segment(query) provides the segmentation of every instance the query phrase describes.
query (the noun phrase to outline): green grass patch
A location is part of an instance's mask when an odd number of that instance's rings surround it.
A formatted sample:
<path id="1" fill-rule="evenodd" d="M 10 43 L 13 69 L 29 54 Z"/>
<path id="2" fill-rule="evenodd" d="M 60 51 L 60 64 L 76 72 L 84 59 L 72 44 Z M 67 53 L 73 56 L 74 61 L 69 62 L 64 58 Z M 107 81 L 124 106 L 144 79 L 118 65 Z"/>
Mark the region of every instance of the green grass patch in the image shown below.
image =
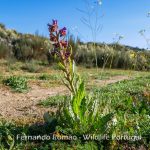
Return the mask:
<path id="1" fill-rule="evenodd" d="M 37 105 L 40 105 L 46 107 L 57 106 L 62 103 L 62 102 L 68 98 L 68 96 L 62 95 L 58 95 L 56 96 L 48 97 L 48 98 L 44 100 L 40 100 L 42 101 Z"/>
<path id="2" fill-rule="evenodd" d="M 148 137 L 150 133 L 150 76 L 146 76 L 142 77 L 137 77 L 136 79 L 132 80 L 127 80 L 123 81 L 113 84 L 111 84 L 105 87 L 92 89 L 95 94 L 95 99 L 99 99 L 100 106 L 99 110 L 100 112 L 104 112 L 106 111 L 111 112 L 115 111 L 115 116 L 116 124 L 114 128 L 112 129 L 114 135 L 120 134 L 124 135 L 126 134 L 134 136 L 135 135 L 140 135 L 145 138 L 149 138 Z"/>
<path id="3" fill-rule="evenodd" d="M 8 149 L 12 147 L 17 150 L 26 148 L 27 149 L 35 149 L 39 150 L 58 149 L 62 150 L 65 149 L 88 149 L 86 150 L 95 149 L 95 150 L 102 149 L 124 149 L 125 144 L 128 149 L 135 148 L 133 149 L 139 149 L 141 145 L 146 149 L 150 148 L 149 142 L 150 128 L 150 101 L 148 94 L 144 94 L 150 92 L 150 76 L 145 76 L 141 77 L 138 77 L 132 80 L 128 80 L 119 82 L 114 84 L 107 85 L 106 87 L 96 88 L 90 89 L 93 93 L 92 97 L 95 99 L 98 99 L 99 105 L 98 111 L 102 114 L 111 112 L 115 112 L 113 120 L 113 125 L 109 126 L 108 135 L 113 136 L 121 135 L 136 136 L 141 136 L 143 140 L 135 141 L 131 141 L 133 140 L 128 141 L 122 140 L 117 141 L 113 140 L 89 141 L 83 141 L 79 139 L 76 141 L 51 141 L 53 140 L 45 141 L 26 141 L 16 140 L 17 134 L 24 135 L 49 135 L 52 131 L 52 127 L 54 130 L 58 130 L 53 127 L 56 125 L 52 124 L 50 125 L 45 123 L 41 124 L 36 124 L 29 126 L 19 126 L 15 124 L 11 124 L 7 122 L 0 122 L 0 134 L 1 132 L 0 141 L 0 149 Z M 53 96 L 43 100 L 38 104 L 45 107 L 52 107 L 52 106 L 56 107 L 60 104 L 65 100 L 68 100 L 69 96 L 56 95 L 58 96 Z M 97 132 L 92 134 L 98 134 Z"/>
<path id="4" fill-rule="evenodd" d="M 43 74 L 39 76 L 39 79 L 42 80 L 59 80 L 60 78 L 58 75 L 54 74 Z"/>
<path id="5" fill-rule="evenodd" d="M 25 77 L 17 76 L 12 76 L 7 79 L 3 80 L 3 83 L 8 86 L 9 86 L 14 90 L 18 92 L 24 92 L 28 90 L 27 79 Z"/>

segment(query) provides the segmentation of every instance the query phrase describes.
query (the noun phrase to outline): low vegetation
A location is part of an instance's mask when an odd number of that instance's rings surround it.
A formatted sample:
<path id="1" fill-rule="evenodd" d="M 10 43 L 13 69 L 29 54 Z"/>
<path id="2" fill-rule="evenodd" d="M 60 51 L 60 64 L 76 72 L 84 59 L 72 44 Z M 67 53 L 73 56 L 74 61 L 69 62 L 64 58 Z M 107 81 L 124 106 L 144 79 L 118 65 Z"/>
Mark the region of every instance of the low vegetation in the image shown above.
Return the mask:
<path id="1" fill-rule="evenodd" d="M 42 100 L 41 101 L 38 105 L 40 105 L 46 107 L 57 107 L 64 102 L 64 99 L 68 99 L 69 98 L 65 95 L 63 96 L 61 95 L 56 95 L 58 96 L 53 96 L 46 98 L 48 99 Z"/>
<path id="2" fill-rule="evenodd" d="M 5 85 L 9 86 L 14 90 L 18 92 L 23 92 L 27 91 L 28 87 L 27 83 L 27 79 L 23 77 L 19 76 L 13 76 L 9 77 L 8 79 L 6 79 L 3 81 Z"/>
<path id="3" fill-rule="evenodd" d="M 13 147 L 14 149 L 18 150 L 25 147 L 29 149 L 35 148 L 40 150 L 45 149 L 62 149 L 67 148 L 74 149 L 85 149 L 83 148 L 92 149 L 90 148 L 97 149 L 116 149 L 120 148 L 125 149 L 126 145 L 131 148 L 139 149 L 142 145 L 146 150 L 149 146 L 150 122 L 150 86 L 150 76 L 145 76 L 143 77 L 137 77 L 136 79 L 128 81 L 124 81 L 103 87 L 99 88 L 93 88 L 93 98 L 98 100 L 99 105 L 98 112 L 104 112 L 100 115 L 103 115 L 109 112 L 113 112 L 113 120 L 106 126 L 105 132 L 110 137 L 116 137 L 116 139 L 112 140 L 111 139 L 107 140 L 84 140 L 84 138 L 79 138 L 81 136 L 80 134 L 81 132 L 85 133 L 85 128 L 76 128 L 76 125 L 80 124 L 70 124 L 71 115 L 69 118 L 67 111 L 61 119 L 57 118 L 57 114 L 53 114 L 51 120 L 52 121 L 48 120 L 51 119 L 45 115 L 45 119 L 49 121 L 49 122 L 39 123 L 32 125 L 28 125 L 24 126 L 19 124 L 9 123 L 2 120 L 0 128 L 1 136 L 1 149 Z M 57 141 L 49 140 L 44 142 L 39 140 L 38 142 L 30 141 L 23 141 L 17 140 L 17 134 L 22 135 L 50 135 L 48 134 L 55 131 L 56 134 L 58 132 L 63 135 L 70 133 L 69 135 L 76 135 L 78 138 L 77 140 L 71 142 L 65 141 Z M 47 100 L 42 100 L 40 104 L 44 107 L 59 106 L 64 100 L 69 99 L 65 96 L 56 96 L 46 99 Z M 128 140 L 117 140 L 117 135 L 137 136 L 141 136 L 141 139 L 128 142 Z M 101 133 L 98 129 L 95 135 L 100 135 Z M 96 127 L 96 122 L 92 124 Z"/>
<path id="4" fill-rule="evenodd" d="M 19 33 L 14 30 L 5 29 L 3 24 L 0 28 L 0 58 L 11 59 L 9 58 L 14 58 L 20 61 L 25 61 L 30 63 L 30 61 L 35 60 L 39 60 L 45 63 L 49 63 L 50 64 L 54 63 L 54 59 L 48 52 L 48 50 L 52 48 L 52 44 L 49 42 L 48 38 L 38 35 L 23 34 Z M 100 43 L 96 43 L 97 64 L 99 68 L 100 67 L 129 69 L 138 70 L 149 70 L 150 62 L 150 52 L 147 50 L 116 44 L 109 44 L 109 45 Z M 74 52 L 73 51 L 73 56 L 77 64 L 86 66 L 86 67 L 90 68 L 95 66 L 95 56 L 92 43 L 84 43 L 80 41 L 80 39 L 75 40 L 75 38 L 71 35 L 69 38 L 69 42 L 70 42 L 73 48 Z M 37 71 L 32 67 L 34 66 L 30 65 L 26 64 L 25 68 L 32 72 Z"/>

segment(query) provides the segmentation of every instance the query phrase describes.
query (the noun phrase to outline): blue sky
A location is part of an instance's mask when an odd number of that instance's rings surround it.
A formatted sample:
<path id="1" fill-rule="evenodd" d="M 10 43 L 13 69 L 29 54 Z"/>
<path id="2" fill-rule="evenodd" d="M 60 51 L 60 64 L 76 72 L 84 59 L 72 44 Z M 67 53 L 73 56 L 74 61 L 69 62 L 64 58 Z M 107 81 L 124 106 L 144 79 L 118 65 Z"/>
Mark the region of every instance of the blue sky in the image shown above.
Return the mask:
<path id="1" fill-rule="evenodd" d="M 91 33 L 87 27 L 82 23 L 80 19 L 85 15 L 77 10 L 77 8 L 85 10 L 85 3 L 81 0 L 0 0 L 0 22 L 5 24 L 7 28 L 15 29 L 20 32 L 27 33 L 34 33 L 37 31 L 43 35 L 48 36 L 47 25 L 53 18 L 58 20 L 61 27 L 66 26 L 74 35 L 78 35 L 84 40 L 88 41 L 92 40 Z M 119 33 L 120 35 L 124 35 L 124 39 L 120 42 L 123 44 L 134 46 L 142 47 L 146 47 L 146 43 L 144 39 L 139 35 L 138 31 L 142 29 L 147 29 L 150 31 L 150 18 L 146 17 L 146 13 L 150 11 L 150 0 L 103 0 L 103 4 L 101 5 L 99 10 L 100 14 L 105 14 L 100 20 L 103 27 L 102 31 L 97 34 L 97 41 L 102 42 L 110 43 L 113 41 L 114 33 Z M 150 38 L 150 32 L 146 32 L 148 38 L 148 35 Z M 76 28 L 77 26 L 77 30 L 73 30 Z"/>

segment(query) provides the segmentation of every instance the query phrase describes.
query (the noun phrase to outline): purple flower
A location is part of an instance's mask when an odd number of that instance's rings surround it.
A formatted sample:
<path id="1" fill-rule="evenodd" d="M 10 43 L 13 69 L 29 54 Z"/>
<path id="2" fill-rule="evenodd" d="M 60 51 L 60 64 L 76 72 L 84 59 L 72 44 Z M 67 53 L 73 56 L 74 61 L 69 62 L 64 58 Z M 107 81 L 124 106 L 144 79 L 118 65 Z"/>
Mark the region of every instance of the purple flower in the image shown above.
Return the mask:
<path id="1" fill-rule="evenodd" d="M 52 25 L 57 25 L 57 20 L 52 20 Z"/>
<path id="2" fill-rule="evenodd" d="M 50 41 L 55 42 L 57 42 L 57 37 L 51 33 L 50 36 Z"/>
<path id="3" fill-rule="evenodd" d="M 62 47 L 67 48 L 68 44 L 68 42 L 63 40 L 61 40 L 60 43 Z"/>
<path id="4" fill-rule="evenodd" d="M 69 52 L 65 52 L 65 58 L 68 59 L 70 57 L 71 53 Z"/>
<path id="5" fill-rule="evenodd" d="M 66 30 L 67 30 L 65 26 L 64 28 L 60 29 L 59 32 L 61 37 L 66 35 Z"/>
<path id="6" fill-rule="evenodd" d="M 58 28 L 57 21 L 58 20 L 52 20 L 52 25 L 50 24 L 48 24 L 49 30 L 49 32 L 56 32 Z"/>

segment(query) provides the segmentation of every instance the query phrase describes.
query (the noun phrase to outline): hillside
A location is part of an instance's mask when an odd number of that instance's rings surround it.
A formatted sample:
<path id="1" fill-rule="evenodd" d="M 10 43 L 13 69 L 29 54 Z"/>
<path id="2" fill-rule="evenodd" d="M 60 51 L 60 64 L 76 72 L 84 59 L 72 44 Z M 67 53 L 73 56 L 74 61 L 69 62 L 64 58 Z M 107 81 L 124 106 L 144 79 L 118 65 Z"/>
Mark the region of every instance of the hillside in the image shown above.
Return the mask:
<path id="1" fill-rule="evenodd" d="M 126 46 L 117 44 L 113 44 L 97 43 L 94 49 L 93 44 L 94 43 L 88 42 L 90 43 L 85 43 L 78 41 L 74 40 L 73 36 L 69 36 L 71 37 L 69 39 L 74 51 L 74 57 L 76 61 L 76 63 L 80 65 L 84 65 L 87 67 L 91 67 L 95 66 L 95 50 L 96 48 L 96 52 L 98 64 L 99 67 L 116 68 L 128 69 L 143 70 L 149 70 L 150 68 L 150 51 L 142 49 L 136 48 L 130 46 Z M 18 33 L 18 32 L 14 30 L 6 29 L 4 25 L 0 23 L 0 58 L 7 59 L 11 59 L 13 58 L 20 61 L 28 61 L 35 60 L 47 62 L 51 63 L 54 61 L 53 59 L 48 52 L 52 47 L 51 43 L 50 43 L 48 38 L 42 36 L 36 35 Z"/>

